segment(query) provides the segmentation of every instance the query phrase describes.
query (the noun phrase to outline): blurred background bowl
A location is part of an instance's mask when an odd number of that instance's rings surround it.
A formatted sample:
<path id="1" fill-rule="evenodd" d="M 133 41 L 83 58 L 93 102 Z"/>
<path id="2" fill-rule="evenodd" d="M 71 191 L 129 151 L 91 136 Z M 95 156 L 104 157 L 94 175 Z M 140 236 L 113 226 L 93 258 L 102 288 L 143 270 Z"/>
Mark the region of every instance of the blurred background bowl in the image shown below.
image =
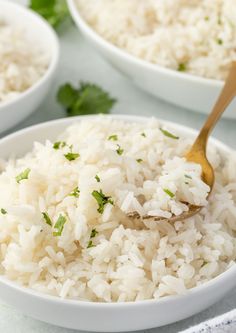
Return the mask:
<path id="1" fill-rule="evenodd" d="M 49 24 L 43 19 L 32 11 L 24 7 L 8 1 L 0 0 L 0 13 L 2 13 L 2 18 L 7 20 L 7 22 L 18 24 L 23 28 L 28 36 L 36 43 L 40 44 L 50 55 L 50 60 L 48 68 L 42 77 L 28 89 L 12 100 L 0 103 L 0 133 L 5 131 L 20 122 L 37 109 L 37 108 L 43 100 L 49 90 L 52 83 L 52 80 L 56 72 L 59 58 L 59 42 L 56 34 Z"/>
<path id="2" fill-rule="evenodd" d="M 222 81 L 204 78 L 180 72 L 147 62 L 136 57 L 115 46 L 96 33 L 86 22 L 79 13 L 74 0 L 67 0 L 68 6 L 71 14 L 77 26 L 88 42 L 108 60 L 111 64 L 134 82 L 138 86 L 147 92 L 157 97 L 179 106 L 195 111 L 208 114 L 213 106 L 224 84 Z M 229 118 L 236 118 L 236 101 L 234 101 L 223 116 Z"/>

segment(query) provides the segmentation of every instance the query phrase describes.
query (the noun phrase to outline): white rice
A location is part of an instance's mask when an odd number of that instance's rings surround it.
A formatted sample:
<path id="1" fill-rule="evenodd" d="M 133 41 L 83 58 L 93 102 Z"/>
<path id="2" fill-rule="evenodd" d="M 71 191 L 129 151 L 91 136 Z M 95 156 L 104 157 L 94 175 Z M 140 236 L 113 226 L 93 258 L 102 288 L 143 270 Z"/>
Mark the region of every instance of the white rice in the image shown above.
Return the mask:
<path id="1" fill-rule="evenodd" d="M 40 46 L 40 43 L 36 42 L 27 36 L 25 29 L 17 24 L 5 21 L 0 15 L 0 103 L 3 102 L 9 101 L 18 97 L 23 92 L 32 86 L 43 76 L 49 65 L 49 55 L 47 51 Z"/>
<path id="2" fill-rule="evenodd" d="M 200 179 L 198 166 L 186 163 L 182 158 L 192 142 L 184 137 L 174 139 L 164 135 L 157 120 L 153 119 L 142 123 L 127 123 L 102 116 L 91 120 L 83 120 L 66 129 L 59 139 L 66 142 L 66 146 L 55 149 L 49 140 L 44 144 L 35 142 L 32 152 L 17 160 L 2 161 L 2 170 L 0 177 L 0 273 L 20 284 L 47 294 L 82 300 L 108 302 L 134 301 L 186 293 L 188 289 L 206 282 L 228 269 L 236 260 L 236 155 L 222 156 L 214 147 L 210 147 L 208 156 L 216 171 L 216 182 L 207 206 L 205 201 L 208 190 L 203 185 Z M 184 201 L 189 197 L 195 203 L 200 202 L 206 205 L 199 214 L 187 220 L 175 222 L 146 220 L 142 221 L 128 218 L 125 213 L 129 208 L 143 210 L 143 201 L 151 199 L 155 210 L 161 213 L 170 211 L 172 205 L 181 210 L 179 195 L 183 190 L 183 185 L 187 193 Z M 98 212 L 98 204 L 91 192 L 100 190 L 113 201 L 105 204 L 103 213 Z M 59 229 L 54 225 L 61 214 L 66 220 L 60 237 L 52 234 Z M 171 199 L 168 194 L 161 190 L 161 177 L 165 177 L 164 185 L 176 195 Z M 27 168 L 31 169 L 27 178 L 17 182 L 15 177 Z M 64 155 L 71 151 L 81 155 L 73 161 L 69 161 Z M 41 213 L 46 211 L 52 222 L 52 226 L 48 225 Z M 78 186 L 80 192 L 77 197 L 69 195 Z M 192 173 L 187 184 L 183 172 Z M 107 140 L 112 135 L 117 135 L 117 141 Z M 117 143 L 123 151 L 120 156 L 117 152 Z M 168 129 L 172 134 L 177 135 L 173 129 Z M 166 206 L 162 206 L 162 202 L 167 202 Z"/>
<path id="3" fill-rule="evenodd" d="M 95 30 L 108 41 L 125 50 L 133 55 L 152 63 L 176 70 L 181 70 L 199 76 L 216 79 L 225 79 L 231 64 L 236 58 L 236 0 L 230 0 L 160 0 L 76 0 L 80 13 L 91 26 Z"/>

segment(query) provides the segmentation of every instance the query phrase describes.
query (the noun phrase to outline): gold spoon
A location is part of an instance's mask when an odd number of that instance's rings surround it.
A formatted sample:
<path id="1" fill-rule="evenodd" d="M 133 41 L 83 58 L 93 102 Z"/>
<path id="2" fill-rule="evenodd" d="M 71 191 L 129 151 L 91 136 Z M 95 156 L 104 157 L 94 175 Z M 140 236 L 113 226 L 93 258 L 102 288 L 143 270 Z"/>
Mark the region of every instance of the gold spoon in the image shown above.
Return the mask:
<path id="1" fill-rule="evenodd" d="M 236 61 L 232 63 L 232 67 L 227 78 L 223 89 L 212 111 L 208 117 L 199 134 L 195 141 L 190 150 L 185 157 L 188 162 L 193 162 L 201 165 L 202 169 L 202 180 L 210 187 L 209 196 L 212 190 L 214 183 L 215 176 L 214 175 L 214 171 L 206 156 L 206 148 L 209 136 L 211 132 L 220 118 L 223 113 L 232 100 L 236 95 Z M 179 215 L 174 215 L 169 218 L 165 218 L 156 216 L 152 216 L 146 215 L 141 217 L 137 212 L 132 212 L 127 214 L 130 218 L 152 219 L 156 221 L 166 220 L 172 222 L 189 218 L 196 214 L 201 210 L 202 206 L 197 206 L 189 204 L 185 202 L 189 206 L 189 210 Z"/>

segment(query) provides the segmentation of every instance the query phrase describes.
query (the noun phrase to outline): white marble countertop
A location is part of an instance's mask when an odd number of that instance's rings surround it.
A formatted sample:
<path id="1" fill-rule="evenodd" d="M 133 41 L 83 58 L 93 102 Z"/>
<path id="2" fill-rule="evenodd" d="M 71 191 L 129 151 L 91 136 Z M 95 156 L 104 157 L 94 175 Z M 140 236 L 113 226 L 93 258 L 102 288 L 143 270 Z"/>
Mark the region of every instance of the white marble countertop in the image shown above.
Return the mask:
<path id="1" fill-rule="evenodd" d="M 141 115 L 156 116 L 160 118 L 180 123 L 198 129 L 204 121 L 205 116 L 200 114 L 181 109 L 156 99 L 150 96 L 133 86 L 133 84 L 109 65 L 85 43 L 78 32 L 75 27 L 70 24 L 66 24 L 60 31 L 61 47 L 61 56 L 59 69 L 54 84 L 49 93 L 47 98 L 37 111 L 22 123 L 15 128 L 7 132 L 9 133 L 27 126 L 52 119 L 59 118 L 64 116 L 64 112 L 55 99 L 55 95 L 60 84 L 67 82 L 71 82 L 75 84 L 80 80 L 94 82 L 102 86 L 112 94 L 118 101 L 117 105 L 113 108 L 113 113 L 137 114 Z M 5 333 L 74 333 L 75 331 L 57 327 L 31 319 L 12 308 L 0 303 L 0 332 Z M 222 300 L 207 310 L 188 319 L 177 323 L 160 328 L 150 330 L 150 332 L 157 333 L 176 333 L 192 325 L 232 309 L 236 307 L 236 289 Z M 221 119 L 214 132 L 214 136 L 234 148 L 236 148 L 236 120 Z"/>

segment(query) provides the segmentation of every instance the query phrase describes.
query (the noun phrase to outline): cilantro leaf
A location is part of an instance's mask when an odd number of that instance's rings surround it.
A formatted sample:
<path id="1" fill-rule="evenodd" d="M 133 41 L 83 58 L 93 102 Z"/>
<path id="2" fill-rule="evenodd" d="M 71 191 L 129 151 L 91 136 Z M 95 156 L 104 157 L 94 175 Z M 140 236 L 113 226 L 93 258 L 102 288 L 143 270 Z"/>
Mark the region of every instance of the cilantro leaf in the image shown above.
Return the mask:
<path id="1" fill-rule="evenodd" d="M 191 179 L 193 178 L 189 175 L 185 174 L 184 177 L 186 178 Z"/>
<path id="2" fill-rule="evenodd" d="M 66 109 L 68 117 L 69 116 L 104 113 L 105 114 L 109 113 L 111 108 L 115 104 L 116 100 L 110 97 L 108 93 L 98 86 L 97 85 L 83 82 L 81 82 L 79 88 L 74 88 L 71 84 L 67 83 L 59 88 L 58 92 L 57 97 L 58 102 L 62 104 L 62 106 Z"/>
<path id="3" fill-rule="evenodd" d="M 97 175 L 96 174 L 95 178 L 97 182 L 100 182 L 101 181 L 99 176 Z"/>
<path id="4" fill-rule="evenodd" d="M 16 179 L 17 183 L 19 183 L 23 180 L 29 179 L 28 178 L 29 174 L 31 170 L 31 169 L 28 168 L 26 169 L 18 175 L 17 174 Z"/>
<path id="5" fill-rule="evenodd" d="M 78 187 L 77 185 L 77 187 L 73 189 L 73 190 L 69 195 L 69 196 L 73 196 L 77 198 L 79 198 L 80 191 Z"/>
<path id="6" fill-rule="evenodd" d="M 164 128 L 160 128 L 160 130 L 163 134 L 164 135 L 167 137 L 174 139 L 180 139 L 178 138 L 180 137 L 176 136 L 168 131 L 163 129 Z"/>
<path id="7" fill-rule="evenodd" d="M 64 224 L 66 223 L 66 218 L 62 215 L 60 213 L 60 215 L 56 222 L 54 226 L 55 229 L 57 229 L 57 231 L 53 232 L 53 236 L 61 236 L 62 232 L 64 228 Z"/>
<path id="8" fill-rule="evenodd" d="M 186 69 L 186 64 L 184 63 L 180 63 L 178 66 L 178 71 L 183 72 L 185 72 L 187 68 Z"/>
<path id="9" fill-rule="evenodd" d="M 92 241 L 91 239 L 88 243 L 87 248 L 90 248 L 95 247 L 95 246 Z"/>
<path id="10" fill-rule="evenodd" d="M 95 229 L 92 229 L 90 237 L 91 238 L 97 237 L 96 236 L 98 233 L 99 232 Z"/>
<path id="11" fill-rule="evenodd" d="M 43 218 L 44 218 L 46 223 L 50 226 L 52 226 L 52 222 L 50 217 L 49 216 L 47 212 L 42 212 Z"/>
<path id="12" fill-rule="evenodd" d="M 66 142 L 62 141 L 57 141 L 59 142 L 55 142 L 53 145 L 53 147 L 56 151 L 57 150 L 66 146 Z"/>
<path id="13" fill-rule="evenodd" d="M 108 138 L 108 140 L 113 141 L 117 141 L 118 140 L 118 136 L 116 135 L 110 135 Z"/>
<path id="14" fill-rule="evenodd" d="M 65 0 L 30 0 L 29 7 L 40 15 L 44 17 L 48 22 L 50 24 L 55 28 L 59 26 L 68 16 L 69 18 L 69 13 L 66 2 Z"/>
<path id="15" fill-rule="evenodd" d="M 110 196 L 106 196 L 102 191 L 101 188 L 99 192 L 95 190 L 92 192 L 92 196 L 94 197 L 97 202 L 99 207 L 98 208 L 97 210 L 101 215 L 104 211 L 105 206 L 108 202 L 109 203 L 113 205 L 114 203 Z"/>
<path id="16" fill-rule="evenodd" d="M 143 162 L 144 161 L 140 158 L 135 160 L 139 163 Z"/>
<path id="17" fill-rule="evenodd" d="M 174 193 L 173 193 L 168 189 L 163 189 L 164 192 L 172 198 L 175 196 Z"/>
<path id="18" fill-rule="evenodd" d="M 116 151 L 118 155 L 122 155 L 124 151 L 124 149 L 121 149 L 120 145 L 116 145 L 119 147 L 116 149 Z"/>
<path id="19" fill-rule="evenodd" d="M 2 213 L 0 214 L 6 215 L 7 213 L 8 212 L 4 209 L 2 207 L 0 211 Z"/>
<path id="20" fill-rule="evenodd" d="M 143 133 L 141 133 L 141 136 L 146 137 L 146 135 L 143 131 Z"/>
<path id="21" fill-rule="evenodd" d="M 78 153 L 74 153 L 70 152 L 66 154 L 64 154 L 64 155 L 67 160 L 72 161 L 76 160 L 79 156 L 80 158 L 80 154 Z"/>

